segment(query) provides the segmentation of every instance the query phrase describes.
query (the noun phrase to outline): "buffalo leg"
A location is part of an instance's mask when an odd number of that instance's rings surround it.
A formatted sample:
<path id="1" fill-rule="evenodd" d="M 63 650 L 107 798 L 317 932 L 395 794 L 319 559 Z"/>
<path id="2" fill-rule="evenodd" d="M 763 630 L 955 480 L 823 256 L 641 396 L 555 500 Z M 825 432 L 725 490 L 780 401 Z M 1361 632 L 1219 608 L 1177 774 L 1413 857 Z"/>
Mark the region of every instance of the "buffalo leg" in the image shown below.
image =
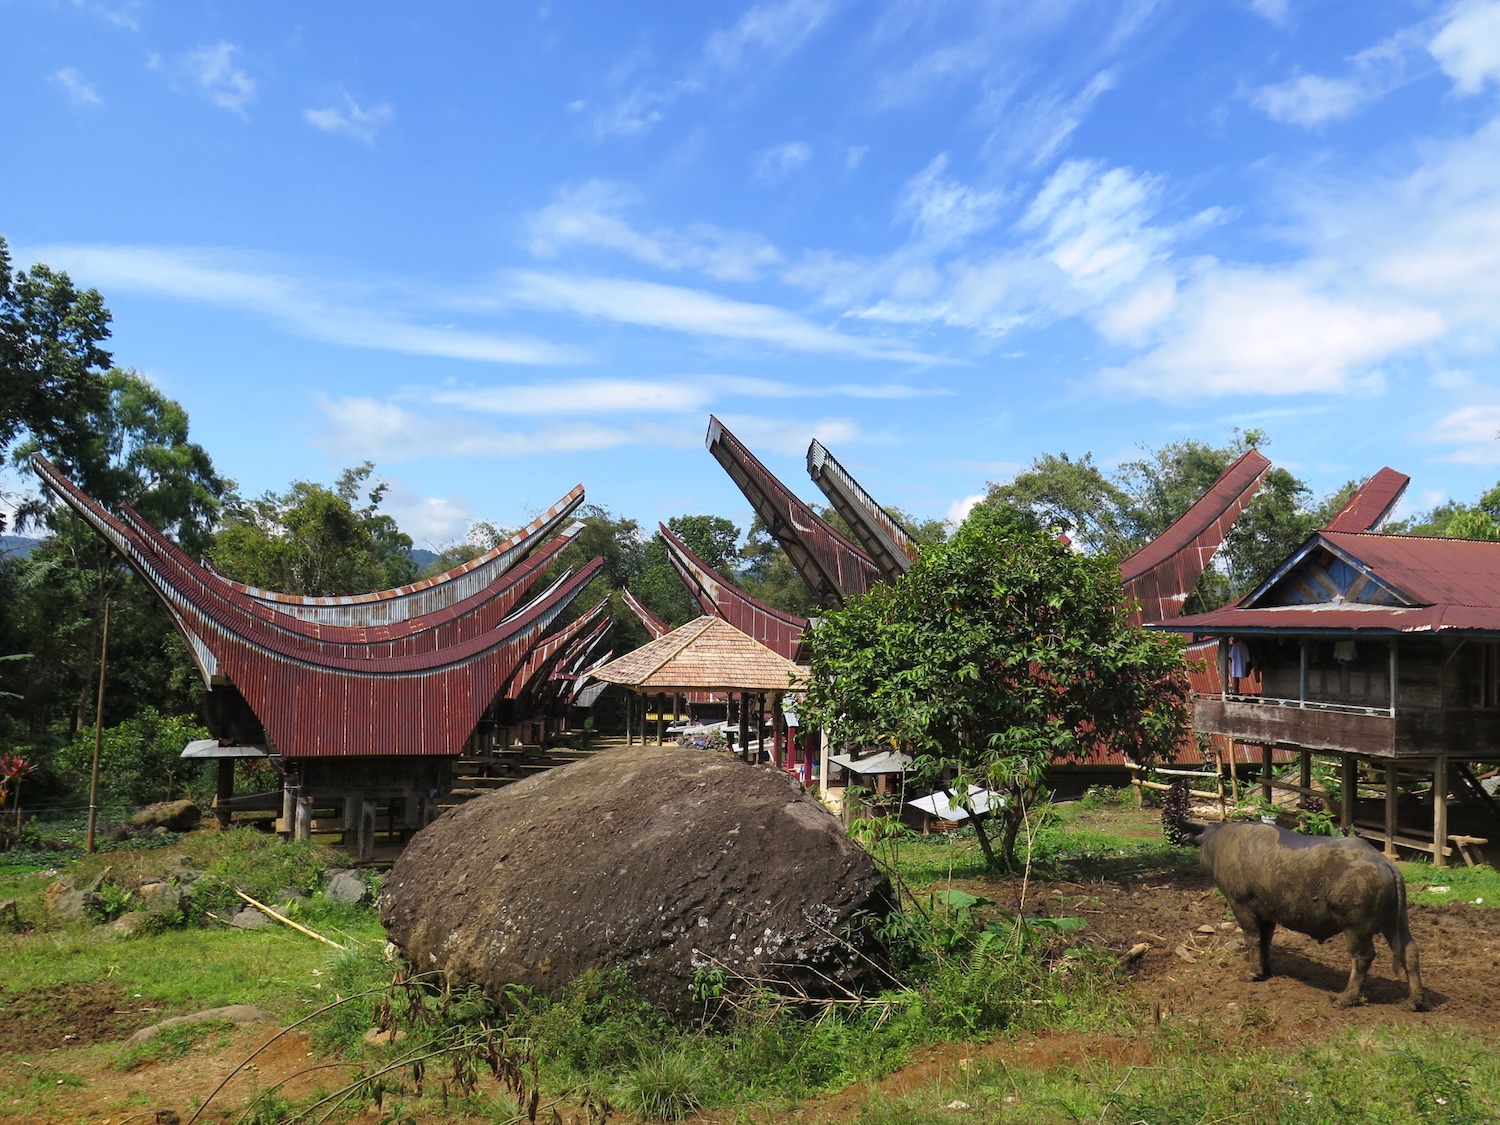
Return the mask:
<path id="1" fill-rule="evenodd" d="M 1422 1011 L 1424 1005 L 1418 951 L 1408 929 L 1404 926 L 1399 926 L 1394 933 L 1394 941 L 1391 935 L 1387 935 L 1398 970 L 1406 976 L 1409 990 L 1408 1007 L 1410 1011 Z"/>
<path id="2" fill-rule="evenodd" d="M 1345 990 L 1334 999 L 1335 1006 L 1341 1008 L 1350 1007 L 1358 1001 L 1370 968 L 1375 958 L 1373 935 L 1350 933 L 1349 944 L 1352 962 L 1350 978 Z"/>
<path id="3" fill-rule="evenodd" d="M 1258 917 L 1248 909 L 1232 904 L 1231 909 L 1242 930 L 1246 943 L 1251 981 L 1263 981 L 1271 975 L 1270 949 L 1276 923 Z"/>

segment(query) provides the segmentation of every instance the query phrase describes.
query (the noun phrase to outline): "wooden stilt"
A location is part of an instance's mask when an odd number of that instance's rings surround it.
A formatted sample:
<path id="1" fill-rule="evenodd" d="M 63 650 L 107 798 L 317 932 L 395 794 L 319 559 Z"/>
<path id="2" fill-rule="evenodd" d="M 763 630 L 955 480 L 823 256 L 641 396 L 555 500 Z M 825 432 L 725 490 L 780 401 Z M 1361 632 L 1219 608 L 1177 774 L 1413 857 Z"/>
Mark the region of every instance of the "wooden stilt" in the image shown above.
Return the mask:
<path id="1" fill-rule="evenodd" d="M 217 767 L 215 811 L 218 824 L 221 829 L 229 829 L 232 819 L 232 812 L 228 805 L 229 799 L 233 796 L 235 759 L 231 758 L 219 758 Z"/>
<path id="2" fill-rule="evenodd" d="M 1340 827 L 1348 831 L 1353 825 L 1357 799 L 1357 759 L 1354 754 L 1344 753 L 1341 757 L 1341 800 Z"/>
<path id="3" fill-rule="evenodd" d="M 1394 761 L 1389 761 L 1384 765 L 1384 800 L 1385 804 L 1384 819 L 1386 841 L 1384 851 L 1387 857 L 1393 859 L 1397 858 L 1395 839 L 1398 834 L 1398 773 Z"/>
<path id="4" fill-rule="evenodd" d="M 1446 853 L 1448 833 L 1448 812 L 1447 808 L 1448 786 L 1448 755 L 1440 754 L 1435 758 L 1433 768 L 1434 778 L 1432 791 L 1433 809 L 1433 862 L 1435 867 L 1447 867 Z"/>
<path id="5" fill-rule="evenodd" d="M 1272 785 L 1273 757 L 1273 747 L 1269 744 L 1263 744 L 1262 749 L 1262 768 L 1261 787 L 1263 798 L 1268 802 L 1273 801 L 1274 791 Z"/>

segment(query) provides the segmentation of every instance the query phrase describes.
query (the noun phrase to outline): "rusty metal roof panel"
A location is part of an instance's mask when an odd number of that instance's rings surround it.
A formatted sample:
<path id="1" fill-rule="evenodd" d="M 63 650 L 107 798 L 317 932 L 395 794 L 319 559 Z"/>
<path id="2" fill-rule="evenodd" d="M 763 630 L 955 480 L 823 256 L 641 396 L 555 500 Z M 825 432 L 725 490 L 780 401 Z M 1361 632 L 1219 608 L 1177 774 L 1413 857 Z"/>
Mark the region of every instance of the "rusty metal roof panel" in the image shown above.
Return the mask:
<path id="1" fill-rule="evenodd" d="M 1323 531 L 1360 533 L 1373 532 L 1383 525 L 1410 483 L 1410 477 L 1385 466 L 1357 489 L 1336 515 L 1324 527 Z"/>
<path id="2" fill-rule="evenodd" d="M 729 474 L 824 607 L 837 608 L 846 596 L 864 593 L 883 578 L 877 563 L 837 531 L 780 482 L 716 417 L 711 416 L 706 441 L 708 449 Z"/>
<path id="3" fill-rule="evenodd" d="M 1160 621 L 1179 616 L 1186 600 L 1232 526 L 1252 498 L 1271 467 L 1271 462 L 1253 448 L 1236 460 L 1188 511 L 1146 546 L 1122 562 L 1120 568 L 1126 595 L 1140 603 L 1136 621 Z"/>
<path id="4" fill-rule="evenodd" d="M 635 614 L 650 637 L 654 639 L 672 630 L 667 622 L 642 603 L 627 587 L 621 590 L 622 598 L 628 608 Z"/>
<path id="5" fill-rule="evenodd" d="M 398 622 L 438 610 L 470 596 L 491 584 L 500 574 L 526 557 L 566 520 L 584 500 L 584 489 L 579 484 L 548 510 L 505 541 L 467 562 L 435 576 L 402 587 L 365 594 L 330 597 L 305 596 L 265 590 L 218 577 L 245 595 L 285 613 L 312 621 L 340 625 L 374 625 Z"/>
<path id="6" fill-rule="evenodd" d="M 807 468 L 812 479 L 851 528 L 865 551 L 877 564 L 884 578 L 893 581 L 908 570 L 917 557 L 917 547 L 905 530 L 848 472 L 818 440 L 814 439 L 807 450 Z"/>
<path id="7" fill-rule="evenodd" d="M 480 714 L 530 651 L 535 639 L 604 566 L 599 558 L 483 634 L 433 650 L 392 655 L 344 655 L 315 649 L 239 609 L 208 586 L 182 580 L 174 559 L 155 551 L 148 541 L 47 466 L 52 473 L 43 477 L 147 581 L 191 643 L 213 655 L 216 673 L 228 676 L 258 718 L 271 742 L 285 758 L 315 757 L 458 754 Z"/>
<path id="8" fill-rule="evenodd" d="M 1319 535 L 1332 546 L 1358 559 L 1385 583 L 1405 593 L 1411 601 L 1426 604 L 1493 608 L 1500 607 L 1500 542 L 1449 538 L 1324 532 Z"/>
<path id="9" fill-rule="evenodd" d="M 776 609 L 750 596 L 725 579 L 694 554 L 681 539 L 663 523 L 659 527 L 667 548 L 669 561 L 705 613 L 722 618 L 744 633 L 789 660 L 800 660 L 802 638 L 809 626 L 808 619 Z"/>

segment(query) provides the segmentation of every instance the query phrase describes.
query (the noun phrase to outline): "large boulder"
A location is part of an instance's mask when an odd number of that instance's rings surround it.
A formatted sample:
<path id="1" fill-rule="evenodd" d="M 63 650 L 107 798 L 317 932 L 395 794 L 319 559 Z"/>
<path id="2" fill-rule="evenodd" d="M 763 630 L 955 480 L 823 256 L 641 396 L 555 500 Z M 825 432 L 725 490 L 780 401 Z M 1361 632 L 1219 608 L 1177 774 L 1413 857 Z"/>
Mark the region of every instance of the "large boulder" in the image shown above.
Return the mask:
<path id="1" fill-rule="evenodd" d="M 178 800 L 153 804 L 136 812 L 131 818 L 130 824 L 137 828 L 162 828 L 172 832 L 185 832 L 197 827 L 202 818 L 202 812 L 192 800 Z"/>
<path id="2" fill-rule="evenodd" d="M 457 981 L 477 984 L 496 997 L 507 984 L 520 984 L 548 996 L 588 970 L 621 967 L 644 996 L 670 1015 L 690 1014 L 695 977 L 711 971 L 815 996 L 862 988 L 879 974 L 867 923 L 893 909 L 890 885 L 863 850 L 849 840 L 837 819 L 783 774 L 695 749 L 643 748 L 607 751 L 479 797 L 450 811 L 412 839 L 384 882 L 378 907 L 391 939 L 419 970 L 440 969 Z"/>

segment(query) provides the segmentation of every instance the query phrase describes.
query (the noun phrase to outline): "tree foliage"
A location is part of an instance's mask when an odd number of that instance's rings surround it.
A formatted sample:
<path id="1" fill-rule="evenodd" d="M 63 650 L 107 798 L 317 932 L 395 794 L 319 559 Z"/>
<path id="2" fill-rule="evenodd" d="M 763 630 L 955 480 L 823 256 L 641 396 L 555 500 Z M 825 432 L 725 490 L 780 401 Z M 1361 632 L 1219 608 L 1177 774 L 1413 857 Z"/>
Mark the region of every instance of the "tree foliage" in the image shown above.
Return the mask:
<path id="1" fill-rule="evenodd" d="M 1472 505 L 1450 499 L 1424 513 L 1392 526 L 1390 530 L 1406 534 L 1496 541 L 1500 539 L 1500 482 L 1485 493 Z"/>
<path id="2" fill-rule="evenodd" d="M 228 577 L 262 588 L 310 596 L 328 596 L 363 593 L 405 585 L 417 576 L 410 553 L 412 541 L 388 514 L 378 511 L 387 486 L 382 483 L 369 484 L 374 466 L 370 462 L 342 471 L 334 487 L 298 480 L 285 493 L 267 493 L 252 502 L 236 498 L 227 503 L 223 522 L 209 553 L 215 566 Z"/>
<path id="3" fill-rule="evenodd" d="M 1141 457 L 1123 463 L 1107 477 L 1088 453 L 1075 462 L 1066 455 L 1044 454 L 1010 482 L 990 484 L 985 504 L 1021 507 L 1036 514 L 1046 526 L 1068 534 L 1078 547 L 1122 559 L 1145 546 L 1185 513 L 1235 460 L 1249 450 L 1270 444 L 1263 430 L 1234 431 L 1228 443 L 1217 446 L 1194 440 L 1175 441 L 1157 449 L 1144 449 Z M 1228 535 L 1212 567 L 1206 571 L 1186 605 L 1189 612 L 1214 608 L 1251 590 L 1337 511 L 1354 487 L 1354 483 L 1316 504 L 1307 485 L 1284 469 L 1272 468 Z"/>
<path id="4" fill-rule="evenodd" d="M 109 336 L 110 315 L 96 289 L 78 290 L 66 274 L 37 263 L 29 271 L 13 270 L 7 242 L 0 236 L 0 456 L 7 455 L 16 439 L 27 434 L 50 458 L 72 473 L 90 450 L 91 434 L 87 421 L 89 414 L 102 409 L 106 392 L 103 379 L 112 359 L 102 345 Z"/>
<path id="5" fill-rule="evenodd" d="M 1005 797 L 999 859 L 1012 864 L 1016 835 L 1047 765 L 1106 746 L 1144 762 L 1171 753 L 1188 729 L 1187 688 L 1178 645 L 1126 623 L 1117 568 L 1108 557 L 1075 553 L 1024 513 L 980 506 L 945 544 L 928 548 L 907 575 L 824 615 L 807 641 L 812 671 L 806 707 L 813 720 L 839 742 L 856 746 L 895 746 L 913 755 L 920 773 L 943 780 L 961 801 L 974 783 Z M 982 825 L 979 837 L 991 862 L 997 862 Z"/>

